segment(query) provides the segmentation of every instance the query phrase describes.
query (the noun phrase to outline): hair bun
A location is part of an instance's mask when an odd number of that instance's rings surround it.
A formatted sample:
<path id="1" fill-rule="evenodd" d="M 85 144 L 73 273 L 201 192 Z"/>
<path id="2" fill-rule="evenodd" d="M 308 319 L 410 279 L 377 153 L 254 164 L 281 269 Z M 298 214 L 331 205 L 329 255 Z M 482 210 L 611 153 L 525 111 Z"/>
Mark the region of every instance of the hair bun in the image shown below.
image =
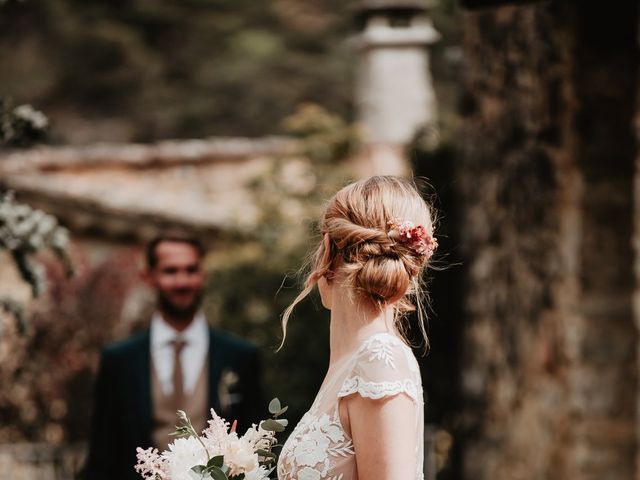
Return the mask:
<path id="1" fill-rule="evenodd" d="M 344 267 L 347 273 L 348 283 L 356 288 L 359 292 L 377 303 L 393 303 L 406 295 L 412 283 L 413 277 L 419 272 L 420 268 L 414 253 L 403 244 L 397 242 L 388 236 L 387 232 L 381 228 L 361 226 L 345 219 L 335 219 L 328 225 L 331 230 L 331 236 L 341 252 L 345 263 Z"/>
<path id="2" fill-rule="evenodd" d="M 353 276 L 353 283 L 360 292 L 376 302 L 388 303 L 392 303 L 402 298 L 407 292 L 411 284 L 411 279 L 401 258 L 384 255 L 372 255 L 359 260 L 349 266 Z"/>

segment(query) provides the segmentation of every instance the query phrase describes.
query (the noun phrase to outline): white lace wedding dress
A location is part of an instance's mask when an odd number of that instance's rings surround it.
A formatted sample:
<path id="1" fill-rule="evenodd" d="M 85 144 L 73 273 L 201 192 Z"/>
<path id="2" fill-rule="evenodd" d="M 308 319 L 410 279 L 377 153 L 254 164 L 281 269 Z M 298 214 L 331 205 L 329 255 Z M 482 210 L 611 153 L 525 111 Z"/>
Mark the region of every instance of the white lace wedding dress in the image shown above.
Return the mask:
<path id="1" fill-rule="evenodd" d="M 417 420 L 415 426 L 409 426 L 406 434 L 414 447 L 417 464 L 414 480 L 423 479 L 423 395 L 419 368 L 411 349 L 398 338 L 388 333 L 381 333 L 368 338 L 355 353 L 332 366 L 311 407 L 298 424 L 283 447 L 278 463 L 278 480 L 357 480 L 357 474 L 354 447 L 349 436 L 342 427 L 339 415 L 338 404 L 340 398 L 355 394 L 374 399 L 406 393 L 413 401 Z"/>

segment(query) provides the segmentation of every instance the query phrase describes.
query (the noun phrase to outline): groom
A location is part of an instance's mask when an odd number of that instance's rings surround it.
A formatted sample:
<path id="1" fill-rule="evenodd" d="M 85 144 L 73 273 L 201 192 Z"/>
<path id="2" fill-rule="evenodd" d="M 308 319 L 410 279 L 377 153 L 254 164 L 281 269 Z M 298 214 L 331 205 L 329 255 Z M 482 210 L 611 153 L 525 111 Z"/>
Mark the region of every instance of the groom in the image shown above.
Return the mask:
<path id="1" fill-rule="evenodd" d="M 146 251 L 147 268 L 142 276 L 157 294 L 157 309 L 152 318 L 149 331 L 108 347 L 103 352 L 95 389 L 95 405 L 88 459 L 84 474 L 84 480 L 124 480 L 142 478 L 133 470 L 136 463 L 136 448 L 154 446 L 162 450 L 174 439 L 170 435 L 176 423 L 176 409 L 185 410 L 198 432 L 205 428 L 210 408 L 229 421 L 238 420 L 239 432 L 258 421 L 261 406 L 258 372 L 258 351 L 253 345 L 209 327 L 200 309 L 204 280 L 202 261 L 204 250 L 197 240 L 179 233 L 169 233 L 157 237 L 148 244 Z"/>

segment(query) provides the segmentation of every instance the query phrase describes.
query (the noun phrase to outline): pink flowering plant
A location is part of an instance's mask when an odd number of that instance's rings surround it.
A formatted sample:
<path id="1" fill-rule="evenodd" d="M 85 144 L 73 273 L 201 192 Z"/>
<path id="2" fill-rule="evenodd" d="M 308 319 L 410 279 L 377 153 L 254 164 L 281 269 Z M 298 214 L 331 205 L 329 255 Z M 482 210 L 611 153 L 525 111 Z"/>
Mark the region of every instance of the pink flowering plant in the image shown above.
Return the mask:
<path id="1" fill-rule="evenodd" d="M 280 417 L 289 407 L 282 407 L 278 399 L 274 398 L 269 405 L 269 411 L 274 417 L 251 427 L 240 437 L 236 431 L 236 421 L 230 427 L 228 422 L 211 410 L 212 417 L 202 434 L 198 434 L 184 411 L 179 410 L 177 414 L 179 422 L 174 433 L 176 440 L 169 445 L 167 450 L 161 453 L 155 448 L 143 449 L 138 447 L 136 471 L 146 480 L 261 480 L 268 479 L 275 466 L 277 456 L 272 450 L 277 446 L 275 434 L 284 430 L 289 421 Z"/>
<path id="2" fill-rule="evenodd" d="M 388 235 L 397 242 L 405 245 L 427 260 L 433 256 L 438 246 L 437 240 L 429 234 L 424 226 L 420 225 L 416 225 L 409 221 L 394 221 L 389 223 L 389 228 Z"/>

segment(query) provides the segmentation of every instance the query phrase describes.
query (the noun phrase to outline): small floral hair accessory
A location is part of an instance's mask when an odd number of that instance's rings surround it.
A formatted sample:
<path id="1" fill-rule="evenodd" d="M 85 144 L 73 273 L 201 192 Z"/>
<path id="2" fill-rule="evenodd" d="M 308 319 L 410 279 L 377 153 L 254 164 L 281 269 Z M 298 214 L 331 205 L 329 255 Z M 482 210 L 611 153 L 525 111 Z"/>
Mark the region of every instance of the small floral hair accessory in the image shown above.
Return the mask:
<path id="1" fill-rule="evenodd" d="M 388 223 L 389 229 L 387 233 L 389 237 L 399 243 L 404 244 L 427 260 L 431 258 L 438 246 L 437 240 L 427 233 L 427 230 L 421 225 L 416 225 L 409 221 L 394 220 Z"/>

